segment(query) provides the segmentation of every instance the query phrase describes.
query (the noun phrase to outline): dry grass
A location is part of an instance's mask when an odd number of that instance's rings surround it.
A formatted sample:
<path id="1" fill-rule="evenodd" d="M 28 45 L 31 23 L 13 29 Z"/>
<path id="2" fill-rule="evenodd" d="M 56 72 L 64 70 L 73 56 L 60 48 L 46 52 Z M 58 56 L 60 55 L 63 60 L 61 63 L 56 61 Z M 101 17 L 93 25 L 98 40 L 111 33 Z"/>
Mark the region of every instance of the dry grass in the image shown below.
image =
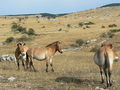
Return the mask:
<path id="1" fill-rule="evenodd" d="M 53 58 L 54 60 L 54 65 L 55 71 L 53 74 L 50 70 L 47 74 L 45 71 L 45 62 L 34 61 L 35 68 L 39 71 L 38 72 L 34 72 L 24 71 L 22 66 L 20 71 L 15 70 L 17 69 L 16 63 L 12 62 L 0 62 L 0 74 L 5 78 L 0 81 L 0 89 L 3 90 L 93 90 L 98 86 L 104 89 L 105 85 L 100 84 L 100 79 L 99 70 L 97 66 L 94 63 L 92 58 L 94 53 L 90 52 L 90 48 L 82 48 L 84 49 L 80 50 L 66 52 L 62 54 L 58 54 Z M 33 28 L 37 34 L 41 34 L 38 36 L 34 37 L 34 40 L 25 43 L 30 47 L 41 47 L 58 40 L 63 41 L 64 47 L 64 48 L 68 48 L 72 44 L 74 44 L 77 39 L 87 40 L 90 39 L 94 38 L 98 38 L 101 40 L 107 39 L 109 43 L 113 43 L 113 45 L 117 47 L 118 51 L 120 46 L 119 44 L 120 40 L 119 39 L 119 35 L 120 33 L 116 33 L 114 37 L 110 39 L 106 38 L 102 38 L 98 37 L 104 32 L 108 32 L 111 28 L 107 26 L 111 24 L 115 24 L 118 26 L 113 28 L 112 29 L 119 29 L 120 27 L 119 16 L 119 9 L 120 7 L 115 7 L 113 8 L 96 9 L 80 12 L 74 13 L 70 15 L 65 16 L 56 18 L 55 20 L 49 20 L 45 18 L 40 18 L 36 20 L 35 16 L 31 16 L 30 15 L 28 19 L 22 20 L 20 23 L 17 18 L 9 19 L 4 19 L 1 15 L 0 22 L 0 42 L 4 41 L 9 37 L 14 36 L 12 37 L 18 38 L 22 36 L 22 34 L 14 34 L 11 30 L 11 23 L 15 22 L 18 23 L 24 27 L 29 28 Z M 120 80 L 119 76 L 120 72 L 119 68 L 120 68 L 119 62 L 114 64 L 113 73 L 113 77 L 112 75 L 113 81 L 114 79 L 113 86 L 109 89 L 112 90 L 119 90 L 120 88 Z M 3 54 L 14 54 L 14 53 L 16 46 L 16 42 L 13 42 L 13 43 L 5 45 L 0 45 L 0 53 Z M 90 26 L 90 28 L 84 29 L 82 27 L 78 27 L 79 22 L 90 21 L 96 24 Z M 15 82 L 10 82 L 6 79 L 11 76 L 17 77 L 16 78 Z M 87 45 L 90 46 L 94 46 L 99 43 L 94 43 Z M 72 27 L 66 27 L 69 23 Z M 104 24 L 105 28 L 101 28 Z M 61 27 L 62 31 L 58 31 Z M 107 14 L 112 15 L 110 16 L 106 16 Z M 103 18 L 107 18 L 104 21 Z"/>

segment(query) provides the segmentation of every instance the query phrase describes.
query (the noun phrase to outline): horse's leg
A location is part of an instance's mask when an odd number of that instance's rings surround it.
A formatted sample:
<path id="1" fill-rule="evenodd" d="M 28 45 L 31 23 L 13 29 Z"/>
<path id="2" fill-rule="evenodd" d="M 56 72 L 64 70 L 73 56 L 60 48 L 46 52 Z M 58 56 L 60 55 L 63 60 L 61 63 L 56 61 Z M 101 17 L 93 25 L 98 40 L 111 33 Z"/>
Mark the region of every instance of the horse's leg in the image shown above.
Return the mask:
<path id="1" fill-rule="evenodd" d="M 15 59 L 17 60 L 17 63 L 18 69 L 16 70 L 20 70 L 19 63 L 19 59 Z"/>
<path id="2" fill-rule="evenodd" d="M 112 82 L 111 78 L 111 74 L 112 74 L 110 69 L 108 69 L 108 73 L 109 79 L 109 85 L 112 86 L 112 83 L 111 80 Z"/>
<path id="3" fill-rule="evenodd" d="M 48 72 L 48 60 L 46 60 L 46 72 Z"/>
<path id="4" fill-rule="evenodd" d="M 103 72 L 103 71 L 102 67 L 99 66 L 101 76 L 101 80 L 102 82 L 100 83 L 104 83 Z"/>
<path id="5" fill-rule="evenodd" d="M 50 60 L 51 71 L 54 72 L 53 64 L 52 61 L 52 57 Z"/>
<path id="6" fill-rule="evenodd" d="M 108 72 L 106 68 L 104 68 L 104 71 L 106 78 L 107 87 L 109 87 L 108 75 Z"/>
<path id="7" fill-rule="evenodd" d="M 26 64 L 26 69 L 28 69 L 29 59 L 30 58 L 26 58 L 26 62 L 25 60 Z"/>
<path id="8" fill-rule="evenodd" d="M 33 64 L 32 60 L 33 58 L 31 56 L 30 60 L 31 58 L 30 63 L 30 68 L 32 65 L 32 67 L 35 73 L 36 71 Z"/>
<path id="9" fill-rule="evenodd" d="M 24 68 L 25 71 L 25 67 L 24 60 L 22 60 L 22 65 Z"/>

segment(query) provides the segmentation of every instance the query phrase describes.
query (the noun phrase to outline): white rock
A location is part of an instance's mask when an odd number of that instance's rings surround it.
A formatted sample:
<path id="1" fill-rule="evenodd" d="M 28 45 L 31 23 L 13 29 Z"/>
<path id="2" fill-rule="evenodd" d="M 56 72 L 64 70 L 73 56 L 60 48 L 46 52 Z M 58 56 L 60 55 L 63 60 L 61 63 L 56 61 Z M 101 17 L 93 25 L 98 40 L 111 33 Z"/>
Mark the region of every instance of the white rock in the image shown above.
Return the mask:
<path id="1" fill-rule="evenodd" d="M 0 75 L 0 80 L 4 78 L 4 77 Z"/>
<path id="2" fill-rule="evenodd" d="M 100 88 L 98 87 L 96 87 L 95 90 L 100 90 Z"/>
<path id="3" fill-rule="evenodd" d="M 9 81 L 12 82 L 16 80 L 16 78 L 11 76 L 11 77 L 8 78 Z"/>
<path id="4" fill-rule="evenodd" d="M 99 90 L 104 90 L 104 88 L 100 88 Z"/>

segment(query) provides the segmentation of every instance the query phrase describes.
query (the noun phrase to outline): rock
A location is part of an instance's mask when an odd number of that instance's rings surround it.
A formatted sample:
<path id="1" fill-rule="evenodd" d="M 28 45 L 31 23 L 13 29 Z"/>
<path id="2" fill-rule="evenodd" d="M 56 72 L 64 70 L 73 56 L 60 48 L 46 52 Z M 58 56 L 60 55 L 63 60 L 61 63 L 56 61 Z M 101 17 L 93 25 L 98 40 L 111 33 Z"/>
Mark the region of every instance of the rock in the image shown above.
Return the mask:
<path id="1" fill-rule="evenodd" d="M 104 40 L 98 43 L 100 45 L 108 41 L 106 40 Z"/>
<path id="2" fill-rule="evenodd" d="M 8 78 L 9 81 L 12 82 L 16 80 L 16 78 L 11 76 L 11 77 Z"/>
<path id="3" fill-rule="evenodd" d="M 5 45 L 7 43 L 5 42 L 0 42 L 0 45 Z"/>
<path id="4" fill-rule="evenodd" d="M 94 89 L 96 90 L 100 90 L 100 88 L 98 86 Z"/>
<path id="5" fill-rule="evenodd" d="M 0 61 L 16 61 L 16 59 L 14 55 L 0 55 Z"/>
<path id="6" fill-rule="evenodd" d="M 0 75 L 0 80 L 4 78 L 4 77 Z"/>
<path id="7" fill-rule="evenodd" d="M 100 88 L 99 90 L 106 90 L 104 88 Z"/>

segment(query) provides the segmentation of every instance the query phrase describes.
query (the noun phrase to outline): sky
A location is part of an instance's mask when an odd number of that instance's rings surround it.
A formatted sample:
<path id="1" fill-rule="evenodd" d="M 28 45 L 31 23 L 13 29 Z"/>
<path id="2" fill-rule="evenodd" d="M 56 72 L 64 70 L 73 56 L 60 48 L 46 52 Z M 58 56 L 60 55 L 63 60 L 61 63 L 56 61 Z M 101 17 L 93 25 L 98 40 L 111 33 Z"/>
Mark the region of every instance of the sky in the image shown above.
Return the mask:
<path id="1" fill-rule="evenodd" d="M 107 4 L 114 3 L 120 3 L 120 0 L 0 0 L 0 15 L 9 15 L 24 14 L 29 14 L 44 13 L 51 13 L 55 14 L 64 13 L 69 13 L 74 12 L 87 10 L 96 8 Z"/>

